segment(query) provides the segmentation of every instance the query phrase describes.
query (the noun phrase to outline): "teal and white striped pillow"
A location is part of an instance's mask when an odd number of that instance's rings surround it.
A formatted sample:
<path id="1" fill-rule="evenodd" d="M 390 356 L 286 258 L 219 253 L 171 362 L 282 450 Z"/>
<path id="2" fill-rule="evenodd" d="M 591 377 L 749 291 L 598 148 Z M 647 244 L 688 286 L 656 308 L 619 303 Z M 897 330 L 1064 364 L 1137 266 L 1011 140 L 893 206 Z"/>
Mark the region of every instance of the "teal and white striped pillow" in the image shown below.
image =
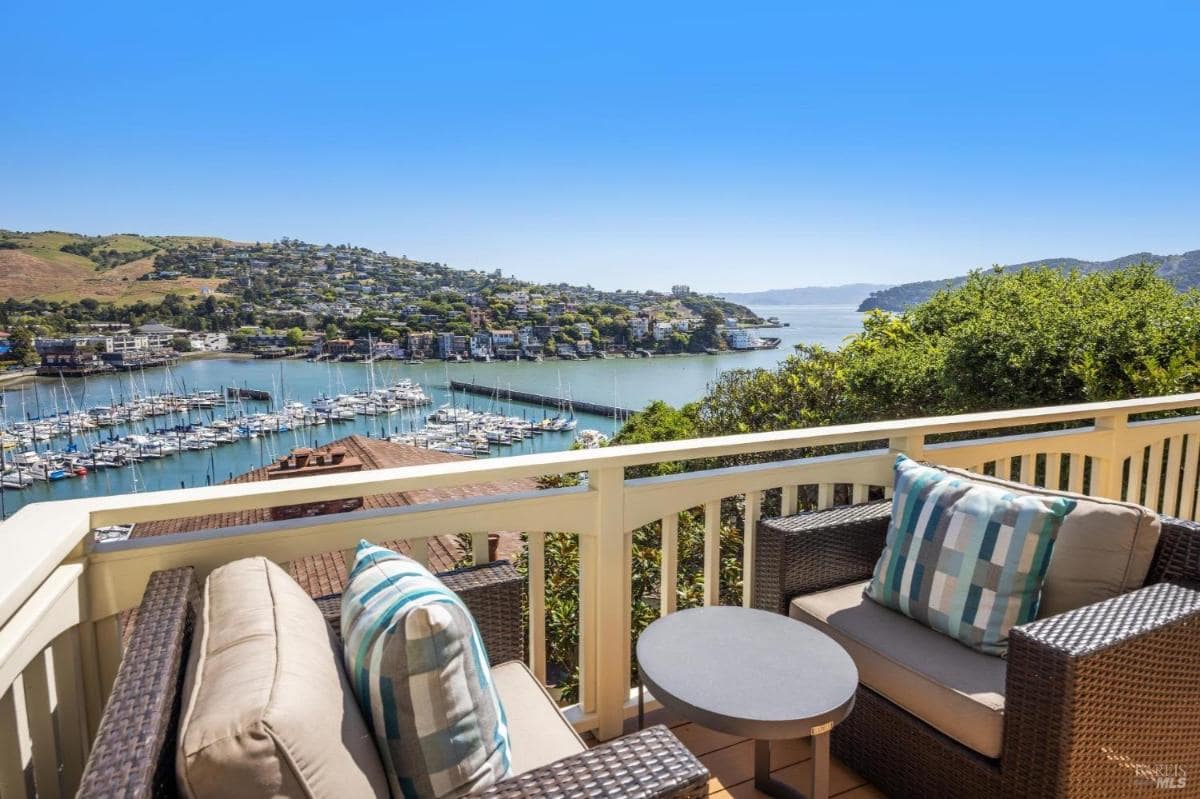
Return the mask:
<path id="1" fill-rule="evenodd" d="M 1058 530 L 1077 502 L 1069 498 L 1017 494 L 998 487 L 976 483 L 915 462 L 900 454 L 895 462 L 892 513 L 884 549 L 865 592 L 866 597 L 900 612 L 979 651 L 995 655 L 1006 655 L 1010 628 L 1035 619 L 1043 583 Z"/>
<path id="2" fill-rule="evenodd" d="M 472 617 L 460 598 L 414 560 L 362 540 L 341 603 L 341 625 L 345 659 L 350 681 L 379 747 L 394 796 L 409 799 L 442 799 L 488 788 L 511 773 L 509 736 L 505 714 L 494 686 L 483 641 Z"/>

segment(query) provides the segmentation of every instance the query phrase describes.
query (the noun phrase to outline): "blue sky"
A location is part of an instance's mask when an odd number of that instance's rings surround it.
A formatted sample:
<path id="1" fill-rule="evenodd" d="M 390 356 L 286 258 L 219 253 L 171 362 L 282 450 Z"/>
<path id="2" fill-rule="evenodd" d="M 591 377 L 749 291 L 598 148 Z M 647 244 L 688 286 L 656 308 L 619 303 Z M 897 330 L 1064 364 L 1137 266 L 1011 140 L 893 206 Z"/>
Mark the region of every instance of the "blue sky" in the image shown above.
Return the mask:
<path id="1" fill-rule="evenodd" d="M 709 291 L 866 281 L 895 282 L 961 273 L 970 267 L 1056 256 L 1108 258 L 1142 250 L 1173 254 L 1200 246 L 1200 3 L 1077 4 L 721 3 L 321 3 L 54 3 L 7 0 L 0 31 L 0 228 L 212 234 L 250 241 L 292 236 L 319 242 L 349 242 L 464 267 L 498 268 L 531 279 L 589 282 L 602 287 L 662 288 L 681 281 Z"/>

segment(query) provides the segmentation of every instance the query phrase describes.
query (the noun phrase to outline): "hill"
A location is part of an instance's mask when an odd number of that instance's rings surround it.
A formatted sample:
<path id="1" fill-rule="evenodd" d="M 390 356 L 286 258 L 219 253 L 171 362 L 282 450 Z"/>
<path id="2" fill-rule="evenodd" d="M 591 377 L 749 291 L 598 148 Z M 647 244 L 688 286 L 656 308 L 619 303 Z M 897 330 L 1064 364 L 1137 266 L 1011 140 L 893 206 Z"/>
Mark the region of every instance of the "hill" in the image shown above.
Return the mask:
<path id="1" fill-rule="evenodd" d="M 125 305 L 140 301 L 158 302 L 169 292 L 184 295 L 199 295 L 203 287 L 216 288 L 212 280 L 185 279 L 170 285 L 139 280 L 154 270 L 154 260 L 158 254 L 192 244 L 224 242 L 212 237 L 156 237 L 122 234 L 95 237 L 57 231 L 30 233 L 0 230 L 0 299 L 77 301 L 91 299 Z"/>
<path id="2" fill-rule="evenodd" d="M 768 290 L 753 292 L 717 292 L 718 296 L 730 301 L 745 305 L 856 305 L 863 301 L 865 297 L 888 288 L 887 284 L 856 283 L 837 286 L 816 286 Z"/>
<path id="3" fill-rule="evenodd" d="M 1136 253 L 1107 261 L 1088 261 L 1072 258 L 1054 258 L 994 268 L 1012 271 L 1043 266 L 1062 271 L 1076 270 L 1083 272 L 1111 271 L 1145 262 L 1155 265 L 1160 276 L 1168 280 L 1181 290 L 1200 288 L 1200 249 L 1176 255 L 1158 255 L 1147 252 Z M 878 309 L 890 311 L 900 311 L 928 300 L 938 290 L 961 285 L 967 279 L 964 275 L 945 279 L 906 283 L 875 291 L 861 303 L 858 310 L 863 311 Z"/>

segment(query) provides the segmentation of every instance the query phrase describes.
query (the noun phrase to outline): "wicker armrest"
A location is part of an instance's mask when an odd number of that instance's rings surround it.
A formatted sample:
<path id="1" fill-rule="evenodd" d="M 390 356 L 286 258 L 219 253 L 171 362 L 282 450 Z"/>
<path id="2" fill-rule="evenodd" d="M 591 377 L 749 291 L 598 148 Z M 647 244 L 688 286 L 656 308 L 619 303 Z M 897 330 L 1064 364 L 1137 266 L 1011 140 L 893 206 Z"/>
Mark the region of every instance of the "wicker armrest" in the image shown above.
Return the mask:
<path id="1" fill-rule="evenodd" d="M 626 799 L 691 799 L 706 796 L 709 771 L 665 726 L 658 725 L 612 741 L 524 774 L 505 780 L 479 795 L 491 799 L 514 799 L 520 797 L 565 799 L 603 797 Z"/>
<path id="2" fill-rule="evenodd" d="M 191 567 L 152 573 L 138 611 L 136 622 L 101 719 L 81 781 L 77 797 L 147 796 L 175 796 L 174 755 L 184 673 L 194 619 L 193 603 L 199 592 Z"/>
<path id="3" fill-rule="evenodd" d="M 509 561 L 495 561 L 487 564 L 441 573 L 437 575 L 444 584 L 459 595 L 470 611 L 478 626 L 492 665 L 513 660 L 525 661 L 524 606 L 525 581 Z M 315 599 L 317 604 L 336 632 L 340 629 L 341 594 L 335 594 Z"/>
<path id="4" fill-rule="evenodd" d="M 1110 796 L 1135 792 L 1138 786 L 1152 786 L 1156 777 L 1200 774 L 1200 747 L 1195 746 L 1200 720 L 1200 591 L 1182 584 L 1160 583 L 1117 597 L 1012 629 L 1007 670 L 1004 751 L 1004 777 L 1014 795 L 1095 796 L 1084 789 L 1088 786 Z"/>
<path id="5" fill-rule="evenodd" d="M 754 560 L 753 607 L 786 614 L 789 602 L 796 596 L 826 589 L 869 578 L 884 546 L 891 508 L 890 499 L 874 502 L 761 520 L 758 525 Z"/>
<path id="6" fill-rule="evenodd" d="M 1187 581 L 1200 583 L 1200 523 L 1166 516 L 1160 516 L 1161 534 L 1147 579 L 1147 583 L 1172 581 L 1179 582 Z"/>

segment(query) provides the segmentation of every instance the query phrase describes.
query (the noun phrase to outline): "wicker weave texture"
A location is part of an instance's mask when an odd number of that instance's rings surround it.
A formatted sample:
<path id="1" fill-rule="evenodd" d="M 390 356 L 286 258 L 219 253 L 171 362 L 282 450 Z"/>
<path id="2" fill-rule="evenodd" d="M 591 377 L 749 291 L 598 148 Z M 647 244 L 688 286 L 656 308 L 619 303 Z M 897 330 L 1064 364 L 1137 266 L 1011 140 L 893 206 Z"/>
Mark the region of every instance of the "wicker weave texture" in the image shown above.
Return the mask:
<path id="1" fill-rule="evenodd" d="M 437 574 L 438 578 L 461 598 L 475 619 L 492 665 L 515 660 L 525 660 L 526 640 L 523 621 L 525 581 L 509 561 L 496 561 L 488 564 Z M 314 600 L 336 632 L 340 629 L 341 594 L 335 594 Z"/>
<path id="2" fill-rule="evenodd" d="M 1160 517 L 1162 524 L 1161 535 L 1147 581 L 1149 583 L 1168 581 L 1183 581 L 1200 583 L 1200 523 L 1169 517 Z"/>
<path id="3" fill-rule="evenodd" d="M 665 726 L 657 725 L 591 749 L 579 754 L 502 782 L 479 795 L 491 799 L 563 799 L 570 798 L 653 799 L 698 799 L 707 795 L 708 770 Z"/>
<path id="4" fill-rule="evenodd" d="M 1200 775 L 1200 592 L 1179 584 L 1162 583 L 1013 629 L 1006 690 L 1006 718 L 1003 764 L 1005 795 L 1087 797 L 1135 796 L 1156 793 L 1158 777 Z M 1169 794 L 1200 796 L 1200 784 L 1185 785 Z"/>
<path id="5" fill-rule="evenodd" d="M 174 758 L 183 679 L 194 620 L 193 603 L 199 593 L 191 567 L 153 573 L 144 593 L 137 620 L 107 704 L 81 782 L 78 797 L 176 797 Z"/>
<path id="6" fill-rule="evenodd" d="M 995 799 L 1000 795 L 1000 771 L 996 762 L 983 757 L 952 740 L 870 689 L 860 686 L 853 711 L 849 717 L 834 728 L 831 739 L 831 751 L 843 762 L 893 799 L 930 799 L 934 798 Z"/>
<path id="7" fill-rule="evenodd" d="M 753 607 L 786 614 L 788 604 L 793 597 L 869 578 L 885 542 L 891 507 L 890 499 L 874 502 L 760 520 L 757 529 L 753 592 Z"/>

